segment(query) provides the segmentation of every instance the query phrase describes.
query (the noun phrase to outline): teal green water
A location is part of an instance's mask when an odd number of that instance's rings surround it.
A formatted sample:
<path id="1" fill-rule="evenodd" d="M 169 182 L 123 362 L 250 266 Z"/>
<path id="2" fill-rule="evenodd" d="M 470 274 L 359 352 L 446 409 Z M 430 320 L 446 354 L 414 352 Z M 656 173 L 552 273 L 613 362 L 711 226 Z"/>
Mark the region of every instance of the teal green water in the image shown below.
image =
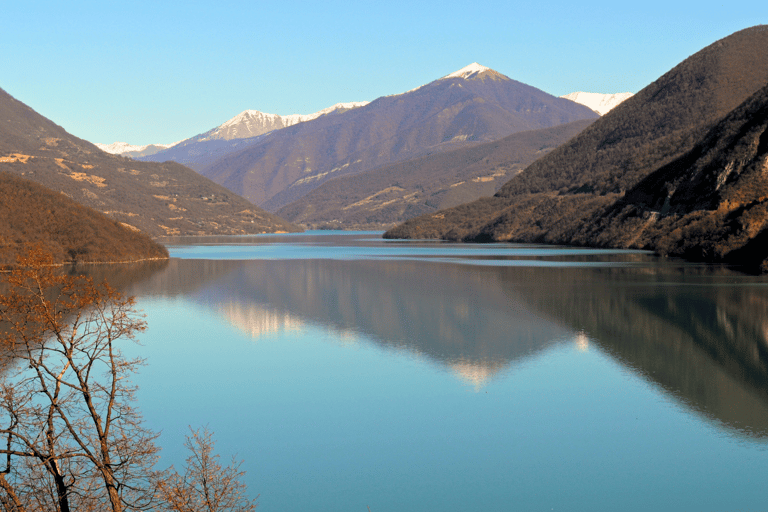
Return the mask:
<path id="1" fill-rule="evenodd" d="M 765 510 L 764 475 L 768 474 L 768 285 L 765 279 L 743 275 L 725 268 L 663 260 L 644 253 L 512 245 L 470 245 L 383 241 L 377 233 L 313 233 L 298 235 L 171 240 L 170 265 L 130 287 L 150 326 L 139 349 L 149 362 L 138 377 L 140 406 L 150 427 L 162 430 L 163 462 L 180 464 L 186 426 L 208 425 L 216 434 L 218 452 L 244 459 L 248 486 L 264 511 L 379 511 L 558 510 L 578 511 L 623 510 Z"/>

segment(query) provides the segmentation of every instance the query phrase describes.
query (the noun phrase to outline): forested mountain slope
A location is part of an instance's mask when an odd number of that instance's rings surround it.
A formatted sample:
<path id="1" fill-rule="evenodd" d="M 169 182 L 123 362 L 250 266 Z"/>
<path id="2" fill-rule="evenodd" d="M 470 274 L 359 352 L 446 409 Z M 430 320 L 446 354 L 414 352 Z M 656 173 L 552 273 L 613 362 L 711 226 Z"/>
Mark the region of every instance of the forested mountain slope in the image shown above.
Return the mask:
<path id="1" fill-rule="evenodd" d="M 56 262 L 120 262 L 169 257 L 167 250 L 146 235 L 134 229 L 130 228 L 45 187 L 7 172 L 0 172 L 0 267 L 15 263 L 17 255 L 32 247 L 37 246 L 50 253 Z"/>
<path id="2" fill-rule="evenodd" d="M 623 198 L 604 211 L 596 212 L 592 223 L 587 223 L 574 236 L 574 242 L 606 246 L 639 247 L 698 260 L 724 260 L 751 266 L 764 266 L 763 270 L 768 270 L 768 153 L 768 84 L 709 131 L 700 143 L 683 156 L 649 175 L 626 193 Z"/>

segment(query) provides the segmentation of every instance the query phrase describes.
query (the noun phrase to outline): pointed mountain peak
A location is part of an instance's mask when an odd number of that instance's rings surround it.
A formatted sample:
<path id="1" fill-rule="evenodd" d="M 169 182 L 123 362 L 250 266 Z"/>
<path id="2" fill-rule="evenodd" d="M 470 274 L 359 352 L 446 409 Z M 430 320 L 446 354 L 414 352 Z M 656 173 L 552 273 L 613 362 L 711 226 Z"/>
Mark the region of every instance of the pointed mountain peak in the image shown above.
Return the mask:
<path id="1" fill-rule="evenodd" d="M 444 77 L 445 78 L 470 78 L 476 75 L 490 70 L 490 68 L 486 67 L 475 62 L 459 70 Z"/>
<path id="2" fill-rule="evenodd" d="M 443 78 L 463 78 L 467 80 L 478 77 L 487 73 L 490 73 L 501 76 L 496 71 L 481 65 L 476 62 L 474 62 L 468 66 L 466 66 L 457 71 L 455 71 L 449 75 L 444 76 Z"/>

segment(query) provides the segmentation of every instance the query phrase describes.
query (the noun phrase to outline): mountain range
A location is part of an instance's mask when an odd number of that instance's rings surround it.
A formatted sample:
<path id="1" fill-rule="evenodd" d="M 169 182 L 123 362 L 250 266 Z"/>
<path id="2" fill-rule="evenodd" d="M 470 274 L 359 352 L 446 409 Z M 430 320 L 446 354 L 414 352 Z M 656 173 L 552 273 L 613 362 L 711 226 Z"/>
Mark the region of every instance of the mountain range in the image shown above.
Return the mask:
<path id="1" fill-rule="evenodd" d="M 765 107 L 768 79 L 768 26 L 759 26 L 737 32 L 699 51 L 597 121 L 567 143 L 539 159 L 504 185 L 494 196 L 410 220 L 385 234 L 389 237 L 535 242 L 650 249 L 664 254 L 679 255 L 697 259 L 729 261 L 765 267 L 765 196 L 761 174 L 765 169 L 768 136 L 765 131 Z"/>
<path id="2" fill-rule="evenodd" d="M 427 155 L 377 167 L 363 172 L 353 178 L 343 172 L 339 179 L 330 179 L 304 196 L 276 211 L 278 215 L 308 227 L 327 226 L 348 228 L 359 227 L 374 228 L 389 227 L 412 216 L 455 205 L 494 193 L 516 172 L 575 134 L 572 127 L 566 130 L 558 130 L 549 134 L 542 132 L 540 141 L 534 134 L 502 144 L 504 149 L 496 152 L 497 157 L 503 153 L 502 163 L 489 172 L 473 173 L 477 165 L 462 168 L 455 164 L 474 157 L 459 153 L 441 156 L 448 144 L 438 144 L 428 149 Z M 145 161 L 177 161 L 205 173 L 205 168 L 248 147 L 264 142 L 266 136 L 272 137 L 281 129 L 332 114 L 337 115 L 368 104 L 364 102 L 338 104 L 313 114 L 283 116 L 248 109 L 217 127 L 159 151 L 156 146 L 137 147 L 115 144 L 109 148 Z M 602 115 L 629 97 L 632 93 L 602 94 L 579 92 L 562 97 L 585 106 Z M 441 79 L 472 80 L 493 71 L 474 63 Z M 483 142 L 469 140 L 462 144 L 451 144 L 469 148 Z M 307 146 L 300 133 L 295 144 Z M 369 116 L 371 123 L 382 122 L 377 117 Z M 446 108 L 454 107 L 449 98 Z M 530 147 L 524 147 L 521 142 L 526 140 Z M 556 139 L 567 133 L 567 139 Z M 477 101 L 485 101 L 481 93 Z M 509 112 L 500 112 L 502 119 Z M 421 120 L 428 125 L 433 120 Z M 417 92 L 421 87 L 404 94 Z M 367 144 L 373 145 L 379 142 L 375 140 Z M 344 163 L 336 166 L 343 170 Z M 295 181 L 290 188 L 297 188 Z"/>
<path id="3" fill-rule="evenodd" d="M 0 89 L 0 170 L 18 175 L 61 193 L 120 222 L 154 236 L 178 234 L 237 234 L 300 230 L 295 226 L 262 210 L 241 197 L 203 177 L 188 168 L 173 162 L 158 163 L 137 161 L 105 153 L 92 144 L 74 136 Z"/>
<path id="4" fill-rule="evenodd" d="M 254 110 L 246 110 L 209 131 L 190 138 L 168 144 L 133 145 L 125 142 L 116 142 L 111 144 L 93 143 L 100 149 L 108 153 L 135 158 L 150 156 L 176 146 L 187 147 L 186 151 L 169 151 L 158 157 L 156 161 L 173 160 L 194 168 L 198 162 L 194 155 L 200 156 L 203 152 L 191 147 L 192 143 L 223 139 L 226 140 L 247 139 L 302 122 L 309 121 L 332 112 L 341 112 L 349 109 L 367 105 L 370 102 L 350 102 L 337 104 L 312 114 L 304 115 L 299 114 L 287 115 L 270 114 Z M 622 93 L 606 94 L 583 92 L 572 92 L 561 97 L 586 106 L 600 115 L 604 115 L 618 104 L 632 96 L 632 93 Z M 459 72 L 450 75 L 463 76 Z"/>
<path id="5" fill-rule="evenodd" d="M 246 139 L 221 139 L 201 141 L 208 144 L 205 148 L 191 144 L 185 150 L 199 159 L 195 163 L 187 162 L 202 174 L 272 211 L 290 203 L 332 178 L 351 175 L 420 156 L 499 139 L 516 132 L 549 127 L 582 119 L 596 119 L 598 115 L 584 106 L 549 94 L 511 79 L 477 63 L 406 93 L 382 97 L 368 104 L 343 111 L 336 110 L 328 114 L 278 130 Z M 181 145 L 145 158 L 155 160 L 168 159 Z"/>
<path id="6" fill-rule="evenodd" d="M 254 142 L 260 137 L 280 129 L 316 119 L 322 116 L 339 113 L 365 105 L 368 102 L 348 102 L 336 104 L 309 115 L 282 115 L 265 113 L 255 110 L 246 110 L 211 130 L 167 146 L 159 150 L 149 149 L 134 154 L 119 152 L 122 156 L 129 156 L 140 160 L 161 162 L 174 161 L 198 170 L 222 157 Z"/>

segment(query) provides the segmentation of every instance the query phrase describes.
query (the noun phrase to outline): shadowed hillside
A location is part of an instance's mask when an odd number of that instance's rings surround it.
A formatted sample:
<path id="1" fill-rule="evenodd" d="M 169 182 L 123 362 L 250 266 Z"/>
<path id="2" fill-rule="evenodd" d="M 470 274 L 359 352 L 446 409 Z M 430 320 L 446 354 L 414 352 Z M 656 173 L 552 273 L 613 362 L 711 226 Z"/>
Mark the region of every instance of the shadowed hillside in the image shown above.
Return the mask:
<path id="1" fill-rule="evenodd" d="M 594 222 L 585 225 L 574 237 L 575 241 L 605 246 L 638 247 L 651 249 L 663 254 L 678 255 L 697 260 L 725 260 L 753 267 L 763 265 L 763 271 L 768 270 L 768 243 L 768 176 L 768 84 L 719 123 L 687 154 L 654 172 L 628 191 L 626 195 L 605 211 L 596 212 Z"/>
<path id="2" fill-rule="evenodd" d="M 61 191 L 76 201 L 154 236 L 174 234 L 237 234 L 300 230 L 291 224 L 256 207 L 244 199 L 179 164 L 173 163 L 139 162 L 105 153 L 89 142 L 77 138 L 0 89 L 0 171 L 7 171 L 27 178 L 55 191 Z"/>
<path id="3" fill-rule="evenodd" d="M 134 228 L 127 227 L 89 208 L 84 207 L 61 194 L 6 172 L 0 172 L 0 266 L 16 263 L 16 256 L 35 244 L 52 254 L 55 262 L 118 262 L 157 258 L 169 258 L 165 248 Z"/>

